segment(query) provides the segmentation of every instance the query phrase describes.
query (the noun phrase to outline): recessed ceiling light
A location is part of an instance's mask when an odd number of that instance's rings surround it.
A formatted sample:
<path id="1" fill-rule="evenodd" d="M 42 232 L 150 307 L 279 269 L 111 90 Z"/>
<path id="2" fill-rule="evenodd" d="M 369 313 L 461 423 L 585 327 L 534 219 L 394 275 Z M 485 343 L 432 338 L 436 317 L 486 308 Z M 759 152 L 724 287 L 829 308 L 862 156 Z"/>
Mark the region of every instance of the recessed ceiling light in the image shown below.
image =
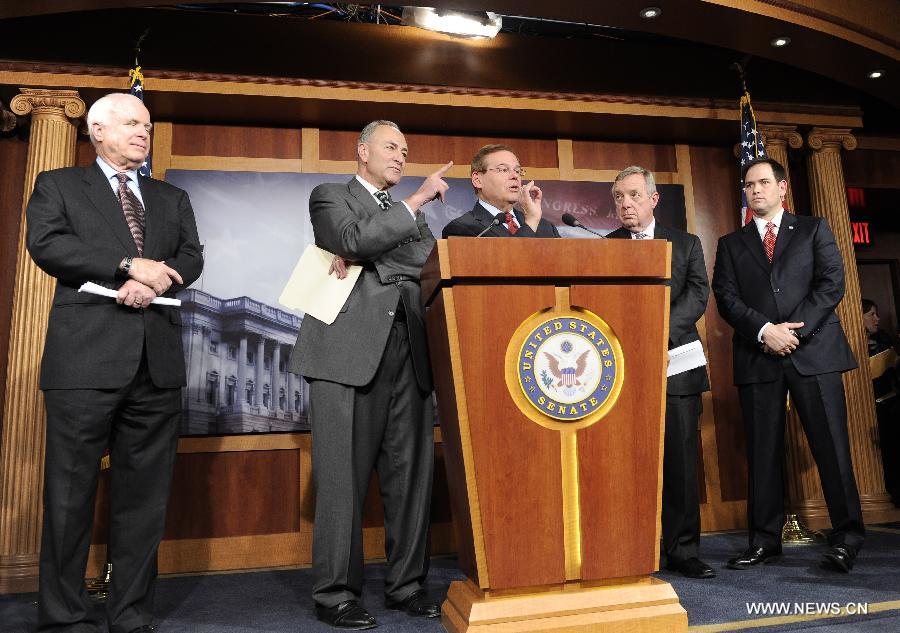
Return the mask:
<path id="1" fill-rule="evenodd" d="M 870 79 L 879 79 L 883 77 L 885 73 L 883 70 L 877 69 L 868 73 L 867 77 Z"/>
<path id="2" fill-rule="evenodd" d="M 778 48 L 786 46 L 792 42 L 790 38 L 786 36 L 780 36 L 775 38 L 770 42 L 771 46 Z"/>
<path id="3" fill-rule="evenodd" d="M 640 17 L 648 20 L 657 18 L 661 16 L 662 10 L 658 7 L 646 7 L 639 12 Z"/>

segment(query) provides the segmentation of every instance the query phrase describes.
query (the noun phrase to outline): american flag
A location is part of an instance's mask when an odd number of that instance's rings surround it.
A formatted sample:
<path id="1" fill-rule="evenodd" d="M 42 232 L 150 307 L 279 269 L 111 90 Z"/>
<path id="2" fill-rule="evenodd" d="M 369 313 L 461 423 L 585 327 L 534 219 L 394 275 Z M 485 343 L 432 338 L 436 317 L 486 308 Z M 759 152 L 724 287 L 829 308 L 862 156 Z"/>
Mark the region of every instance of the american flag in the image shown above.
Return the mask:
<path id="1" fill-rule="evenodd" d="M 130 84 L 130 93 L 143 101 L 143 84 L 144 78 L 141 70 L 141 66 L 136 63 L 129 72 Z M 138 170 L 139 174 L 146 177 L 152 177 L 152 172 L 151 157 L 149 153 L 147 157 L 141 166 Z"/>
<path id="2" fill-rule="evenodd" d="M 758 131 L 755 117 L 752 107 L 749 92 L 745 92 L 740 101 L 741 117 L 741 141 L 740 166 L 741 170 L 751 160 L 768 157 L 761 136 Z M 741 226 L 748 224 L 752 220 L 753 212 L 748 207 L 743 187 L 743 182 L 740 183 L 742 207 L 740 214 Z"/>

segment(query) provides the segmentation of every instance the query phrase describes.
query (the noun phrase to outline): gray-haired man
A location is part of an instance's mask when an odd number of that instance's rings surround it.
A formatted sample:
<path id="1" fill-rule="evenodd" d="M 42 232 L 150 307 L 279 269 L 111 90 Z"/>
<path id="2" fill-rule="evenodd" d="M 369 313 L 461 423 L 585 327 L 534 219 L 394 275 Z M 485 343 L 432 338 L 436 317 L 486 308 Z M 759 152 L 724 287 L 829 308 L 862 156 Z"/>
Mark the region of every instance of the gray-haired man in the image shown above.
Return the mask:
<path id="1" fill-rule="evenodd" d="M 667 381 L 664 446 L 662 509 L 662 532 L 667 568 L 692 578 L 710 578 L 716 576 L 711 567 L 698 558 L 700 530 L 700 513 L 697 469 L 698 453 L 698 430 L 702 393 L 710 388 L 705 366 L 669 377 Z M 659 200 L 652 172 L 638 166 L 630 166 L 619 173 L 613 185 L 613 195 L 618 217 L 623 227 L 609 234 L 608 238 L 633 239 L 664 239 L 672 243 L 672 256 L 670 288 L 669 350 L 699 340 L 696 323 L 705 311 L 709 294 L 707 275 L 701 243 L 697 236 L 656 222 L 653 212 Z"/>
<path id="2" fill-rule="evenodd" d="M 425 594 L 424 583 L 428 568 L 427 544 L 433 465 L 432 386 L 419 286 L 420 270 L 436 242 L 419 208 L 445 192 L 449 186 L 440 178 L 453 164 L 449 163 L 427 178 L 416 192 L 401 202 L 394 202 L 387 191 L 401 179 L 408 151 L 405 138 L 395 123 L 375 120 L 364 128 L 357 144 L 358 172 L 347 184 L 322 184 L 313 190 L 309 204 L 316 245 L 337 255 L 337 266 L 345 261 L 362 265 L 364 270 L 336 320 L 330 326 L 308 315 L 304 318 L 290 368 L 309 380 L 313 476 L 317 491 L 313 545 L 314 595 L 318 619 L 340 629 L 367 629 L 377 623 L 359 603 L 363 579 L 362 512 L 372 471 L 376 469 L 385 506 L 385 542 L 388 567 L 385 590 L 386 606 L 420 617 L 437 617 L 440 607 Z"/>

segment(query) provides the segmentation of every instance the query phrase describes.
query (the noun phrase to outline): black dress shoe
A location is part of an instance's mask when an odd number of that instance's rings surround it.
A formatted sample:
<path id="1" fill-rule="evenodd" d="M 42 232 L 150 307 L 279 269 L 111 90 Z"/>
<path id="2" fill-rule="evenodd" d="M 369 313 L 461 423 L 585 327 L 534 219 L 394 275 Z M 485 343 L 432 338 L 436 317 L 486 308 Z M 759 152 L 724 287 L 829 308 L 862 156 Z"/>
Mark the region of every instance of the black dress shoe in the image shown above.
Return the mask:
<path id="1" fill-rule="evenodd" d="M 738 556 L 728 560 L 727 567 L 731 569 L 744 570 L 761 563 L 767 564 L 775 561 L 779 559 L 782 552 L 781 546 L 768 548 L 761 546 L 751 546 Z"/>
<path id="2" fill-rule="evenodd" d="M 333 607 L 316 604 L 316 613 L 317 619 L 335 628 L 346 630 L 363 630 L 376 627 L 376 620 L 355 600 L 347 600 Z"/>
<path id="3" fill-rule="evenodd" d="M 440 605 L 429 598 L 424 590 L 420 589 L 415 591 L 401 601 L 396 601 L 386 600 L 385 605 L 388 609 L 401 610 L 408 615 L 415 617 L 419 617 L 432 618 L 440 616 L 441 612 Z"/>
<path id="4" fill-rule="evenodd" d="M 848 573 L 853 567 L 856 556 L 856 552 L 854 548 L 844 544 L 838 544 L 830 548 L 824 555 L 823 567 L 845 573 Z"/>
<path id="5" fill-rule="evenodd" d="M 708 564 L 696 557 L 680 560 L 667 560 L 666 568 L 671 571 L 675 571 L 686 577 L 702 579 L 715 577 L 715 572 Z"/>

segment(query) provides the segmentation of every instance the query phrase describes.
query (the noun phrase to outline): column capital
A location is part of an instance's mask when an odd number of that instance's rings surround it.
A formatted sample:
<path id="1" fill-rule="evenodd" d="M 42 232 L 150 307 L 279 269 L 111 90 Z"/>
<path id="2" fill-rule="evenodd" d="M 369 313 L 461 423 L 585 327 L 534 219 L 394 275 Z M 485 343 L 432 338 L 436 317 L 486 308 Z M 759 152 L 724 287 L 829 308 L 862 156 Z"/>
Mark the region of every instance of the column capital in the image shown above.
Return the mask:
<path id="1" fill-rule="evenodd" d="M 78 92 L 74 90 L 60 90 L 20 88 L 20 94 L 14 97 L 10 103 L 10 107 L 13 113 L 19 116 L 26 116 L 30 113 L 34 116 L 55 117 L 63 117 L 69 119 L 76 119 L 84 115 L 86 107 Z"/>
<path id="2" fill-rule="evenodd" d="M 817 152 L 826 151 L 833 151 L 837 152 L 842 148 L 849 151 L 856 149 L 857 145 L 857 140 L 851 133 L 851 128 L 833 128 L 813 127 L 807 135 L 807 142 L 810 148 Z"/>
<path id="3" fill-rule="evenodd" d="M 803 138 L 797 131 L 797 126 L 781 125 L 761 125 L 757 127 L 761 134 L 764 145 L 774 142 L 784 142 L 793 149 L 799 149 L 803 144 Z"/>

